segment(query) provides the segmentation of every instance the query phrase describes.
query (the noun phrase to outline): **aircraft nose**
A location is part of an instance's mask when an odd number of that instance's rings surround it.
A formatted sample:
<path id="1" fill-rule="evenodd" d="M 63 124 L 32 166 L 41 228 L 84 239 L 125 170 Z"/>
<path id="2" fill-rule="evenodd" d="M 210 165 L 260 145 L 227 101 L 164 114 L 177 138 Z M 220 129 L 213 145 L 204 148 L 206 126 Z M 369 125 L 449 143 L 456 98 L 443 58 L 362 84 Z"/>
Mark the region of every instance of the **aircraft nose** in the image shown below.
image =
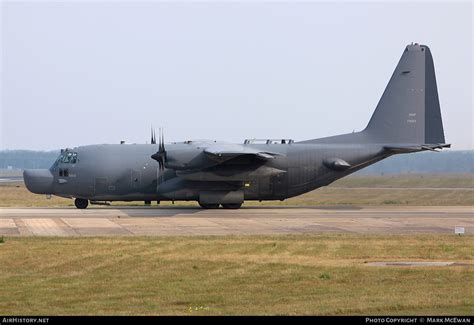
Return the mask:
<path id="1" fill-rule="evenodd" d="M 38 194 L 52 194 L 53 188 L 53 176 L 48 169 L 40 169 L 36 170 L 24 170 L 23 176 L 25 184 L 29 191 Z"/>

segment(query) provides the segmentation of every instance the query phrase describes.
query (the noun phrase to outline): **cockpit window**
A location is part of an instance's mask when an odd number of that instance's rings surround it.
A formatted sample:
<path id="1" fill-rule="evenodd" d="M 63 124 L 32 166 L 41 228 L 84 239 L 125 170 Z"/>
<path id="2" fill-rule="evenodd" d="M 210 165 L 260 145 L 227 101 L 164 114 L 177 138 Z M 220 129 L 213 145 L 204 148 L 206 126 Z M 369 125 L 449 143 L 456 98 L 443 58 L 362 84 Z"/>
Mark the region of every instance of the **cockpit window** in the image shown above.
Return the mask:
<path id="1" fill-rule="evenodd" d="M 67 152 L 69 151 L 61 153 L 61 154 L 57 161 L 58 163 L 69 164 L 76 164 L 77 162 L 77 153 L 75 152 Z"/>

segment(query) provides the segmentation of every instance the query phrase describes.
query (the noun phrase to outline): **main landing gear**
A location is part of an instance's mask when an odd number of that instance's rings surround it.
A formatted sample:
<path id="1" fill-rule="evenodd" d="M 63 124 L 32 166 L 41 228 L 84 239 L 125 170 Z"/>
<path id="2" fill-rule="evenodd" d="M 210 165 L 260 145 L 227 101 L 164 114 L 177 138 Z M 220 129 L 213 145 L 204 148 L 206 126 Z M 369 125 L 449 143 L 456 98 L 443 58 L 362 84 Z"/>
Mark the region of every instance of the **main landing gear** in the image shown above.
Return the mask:
<path id="1" fill-rule="evenodd" d="M 76 207 L 76 208 L 80 209 L 84 209 L 88 207 L 89 201 L 85 199 L 76 198 L 74 202 Z"/>
<path id="2" fill-rule="evenodd" d="M 225 209 L 239 209 L 242 205 L 242 203 L 238 203 L 236 204 L 222 204 L 222 207 Z"/>
<path id="3" fill-rule="evenodd" d="M 242 205 L 242 203 L 225 204 L 206 204 L 199 202 L 198 202 L 200 206 L 204 209 L 218 209 L 220 205 L 225 209 L 239 209 Z M 77 198 L 74 201 L 76 208 L 81 209 L 85 209 L 89 206 L 89 201 L 85 199 Z"/>
<path id="4" fill-rule="evenodd" d="M 206 204 L 199 202 L 198 202 L 200 206 L 204 209 L 218 209 L 220 204 Z M 242 203 L 237 203 L 235 204 L 222 204 L 222 207 L 225 209 L 239 209 L 242 205 Z"/>

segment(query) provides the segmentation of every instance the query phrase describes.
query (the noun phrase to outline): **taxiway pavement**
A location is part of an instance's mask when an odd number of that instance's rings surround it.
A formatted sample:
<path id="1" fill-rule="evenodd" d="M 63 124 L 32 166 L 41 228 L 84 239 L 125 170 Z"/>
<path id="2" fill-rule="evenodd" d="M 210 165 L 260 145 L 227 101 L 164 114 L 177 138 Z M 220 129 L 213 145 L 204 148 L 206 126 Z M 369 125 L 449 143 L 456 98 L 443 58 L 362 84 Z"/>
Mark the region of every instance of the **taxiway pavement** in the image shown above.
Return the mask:
<path id="1" fill-rule="evenodd" d="M 80 210 L 73 208 L 0 208 L 0 235 L 23 236 L 93 236 L 112 235 L 137 236 L 142 235 L 163 236 L 200 235 L 220 235 L 329 233 L 392 234 L 437 233 L 454 233 L 455 226 L 464 227 L 467 235 L 474 234 L 474 207 L 455 207 L 427 207 L 416 206 L 412 207 L 387 206 L 379 207 L 289 207 L 284 206 L 272 207 L 245 207 L 238 210 L 227 210 L 223 209 L 205 210 L 199 208 L 147 207 L 124 207 L 112 206 Z"/>

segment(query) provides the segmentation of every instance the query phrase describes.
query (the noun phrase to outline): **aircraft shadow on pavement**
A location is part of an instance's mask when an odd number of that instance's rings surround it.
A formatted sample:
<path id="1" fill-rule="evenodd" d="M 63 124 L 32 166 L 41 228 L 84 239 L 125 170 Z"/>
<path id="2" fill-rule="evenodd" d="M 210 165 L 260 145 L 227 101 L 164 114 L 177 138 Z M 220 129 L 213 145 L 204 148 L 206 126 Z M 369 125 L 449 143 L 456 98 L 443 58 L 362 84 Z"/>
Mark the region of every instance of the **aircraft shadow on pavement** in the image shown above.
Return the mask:
<path id="1" fill-rule="evenodd" d="M 199 212 L 204 213 L 232 215 L 244 210 L 288 210 L 303 209 L 326 210 L 349 210 L 354 211 L 361 210 L 363 207 L 355 206 L 346 206 L 342 205 L 336 206 L 277 206 L 245 206 L 239 209 L 225 209 L 221 208 L 217 209 L 202 209 L 201 207 L 193 206 L 152 206 L 148 207 L 142 206 L 109 206 L 104 209 L 116 209 L 130 217 L 147 217 L 151 218 L 162 217 L 171 217 L 179 215 L 191 215 Z M 98 210 L 105 208 L 96 208 Z"/>

